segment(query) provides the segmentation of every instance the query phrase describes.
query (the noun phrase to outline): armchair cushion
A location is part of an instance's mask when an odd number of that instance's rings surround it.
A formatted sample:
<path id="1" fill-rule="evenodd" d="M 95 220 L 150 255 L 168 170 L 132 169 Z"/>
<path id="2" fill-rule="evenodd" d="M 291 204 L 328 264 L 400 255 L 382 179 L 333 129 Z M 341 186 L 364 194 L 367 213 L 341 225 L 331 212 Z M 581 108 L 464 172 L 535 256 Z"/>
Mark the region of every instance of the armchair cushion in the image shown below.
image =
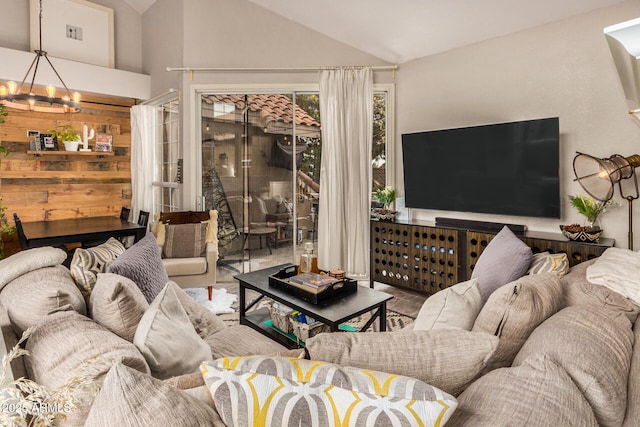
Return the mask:
<path id="1" fill-rule="evenodd" d="M 164 258 L 181 258 L 204 257 L 206 246 L 207 223 L 178 224 L 177 225 L 169 224 L 165 225 L 165 240 L 163 248 L 163 252 Z"/>
<path id="2" fill-rule="evenodd" d="M 196 258 L 164 258 L 163 263 L 169 277 L 176 276 L 191 275 L 204 274 L 207 270 L 207 265 L 206 258 L 202 257 L 198 257 Z"/>

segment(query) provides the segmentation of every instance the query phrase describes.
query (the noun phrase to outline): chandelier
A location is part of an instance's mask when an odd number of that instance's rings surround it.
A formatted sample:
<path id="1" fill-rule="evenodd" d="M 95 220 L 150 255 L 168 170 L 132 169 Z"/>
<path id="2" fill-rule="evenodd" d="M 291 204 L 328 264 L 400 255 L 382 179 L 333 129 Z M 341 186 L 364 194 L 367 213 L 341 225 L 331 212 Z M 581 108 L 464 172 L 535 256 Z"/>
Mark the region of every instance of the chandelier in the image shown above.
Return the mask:
<path id="1" fill-rule="evenodd" d="M 36 55 L 19 86 L 15 81 L 8 81 L 6 86 L 0 86 L 0 104 L 10 108 L 28 111 L 51 113 L 75 113 L 80 111 L 80 95 L 77 91 L 72 94 L 55 68 L 47 56 L 47 52 L 42 50 L 42 0 L 40 0 L 39 27 L 39 49 L 34 51 Z M 46 85 L 46 95 L 33 94 L 33 87 L 41 58 L 44 58 L 60 81 L 66 92 L 62 97 L 56 97 L 56 89 L 52 84 Z M 26 81 L 33 69 L 33 72 L 28 91 L 23 91 Z"/>

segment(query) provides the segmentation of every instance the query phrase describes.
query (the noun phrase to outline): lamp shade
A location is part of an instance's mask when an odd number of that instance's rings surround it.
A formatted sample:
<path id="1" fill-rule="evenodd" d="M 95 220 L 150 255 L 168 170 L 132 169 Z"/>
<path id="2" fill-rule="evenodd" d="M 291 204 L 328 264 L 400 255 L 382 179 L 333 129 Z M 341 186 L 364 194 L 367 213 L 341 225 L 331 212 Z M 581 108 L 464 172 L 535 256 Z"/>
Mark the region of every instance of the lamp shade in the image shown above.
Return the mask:
<path id="1" fill-rule="evenodd" d="M 573 164 L 575 179 L 589 195 L 598 200 L 603 201 L 607 201 L 613 197 L 614 191 L 614 185 L 624 179 L 632 177 L 634 172 L 635 167 L 640 166 L 640 155 L 634 155 L 625 158 L 625 157 L 616 154 L 604 159 L 597 158 L 590 155 L 578 152 L 574 159 Z"/>

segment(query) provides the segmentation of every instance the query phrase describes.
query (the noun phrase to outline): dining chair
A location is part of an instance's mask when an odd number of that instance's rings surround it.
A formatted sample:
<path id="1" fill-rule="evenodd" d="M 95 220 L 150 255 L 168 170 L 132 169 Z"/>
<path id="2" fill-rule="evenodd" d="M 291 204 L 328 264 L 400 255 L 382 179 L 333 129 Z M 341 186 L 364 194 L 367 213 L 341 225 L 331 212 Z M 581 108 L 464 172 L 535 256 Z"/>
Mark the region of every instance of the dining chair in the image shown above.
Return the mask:
<path id="1" fill-rule="evenodd" d="M 19 217 L 15 212 L 13 215 L 20 245 L 22 250 L 24 250 L 28 249 L 28 245 L 21 221 Z"/>
<path id="2" fill-rule="evenodd" d="M 121 210 L 120 215 L 120 219 L 123 221 L 129 221 L 130 211 L 131 211 L 130 208 L 122 207 Z"/>
<path id="3" fill-rule="evenodd" d="M 139 215 L 138 219 L 137 224 L 142 226 L 146 226 L 148 225 L 149 217 L 150 213 L 146 211 L 141 211 L 143 210 L 139 211 Z"/>

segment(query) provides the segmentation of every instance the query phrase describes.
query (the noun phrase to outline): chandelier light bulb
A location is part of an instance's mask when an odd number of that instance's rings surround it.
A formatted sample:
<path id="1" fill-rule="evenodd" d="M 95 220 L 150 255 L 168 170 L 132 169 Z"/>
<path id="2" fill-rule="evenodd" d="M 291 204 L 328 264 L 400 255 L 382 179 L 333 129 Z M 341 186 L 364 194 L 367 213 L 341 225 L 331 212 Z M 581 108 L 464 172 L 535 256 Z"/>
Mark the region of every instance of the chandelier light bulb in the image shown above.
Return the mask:
<path id="1" fill-rule="evenodd" d="M 55 97 L 55 94 L 56 90 L 54 86 L 50 84 L 46 86 L 47 97 L 51 98 Z"/>
<path id="2" fill-rule="evenodd" d="M 73 95 L 73 102 L 75 103 L 79 103 L 80 101 L 80 93 L 78 92 L 74 92 Z"/>
<path id="3" fill-rule="evenodd" d="M 7 88 L 4 86 L 0 86 L 0 98 L 2 98 L 6 97 L 7 93 Z"/>
<path id="4" fill-rule="evenodd" d="M 13 81 L 9 81 L 8 83 L 7 81 L 8 90 L 11 95 L 15 94 L 17 90 L 17 83 Z"/>

